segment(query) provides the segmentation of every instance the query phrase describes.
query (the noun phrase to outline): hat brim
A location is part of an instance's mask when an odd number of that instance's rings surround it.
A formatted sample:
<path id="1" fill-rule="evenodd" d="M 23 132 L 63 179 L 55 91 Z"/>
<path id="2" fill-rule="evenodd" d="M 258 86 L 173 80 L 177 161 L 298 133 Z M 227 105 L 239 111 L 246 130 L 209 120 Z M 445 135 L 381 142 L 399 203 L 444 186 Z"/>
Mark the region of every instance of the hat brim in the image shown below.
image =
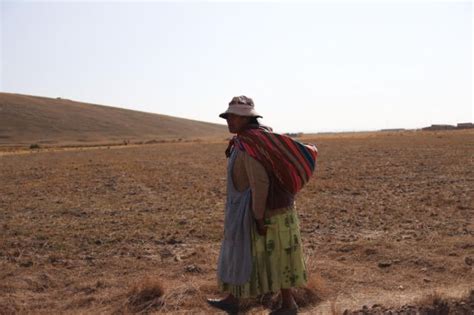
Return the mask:
<path id="1" fill-rule="evenodd" d="M 253 109 L 250 110 L 246 109 L 237 108 L 233 107 L 229 107 L 225 112 L 220 114 L 219 117 L 224 118 L 222 119 L 227 119 L 227 116 L 230 114 L 239 115 L 237 116 L 251 117 L 264 118 Z"/>

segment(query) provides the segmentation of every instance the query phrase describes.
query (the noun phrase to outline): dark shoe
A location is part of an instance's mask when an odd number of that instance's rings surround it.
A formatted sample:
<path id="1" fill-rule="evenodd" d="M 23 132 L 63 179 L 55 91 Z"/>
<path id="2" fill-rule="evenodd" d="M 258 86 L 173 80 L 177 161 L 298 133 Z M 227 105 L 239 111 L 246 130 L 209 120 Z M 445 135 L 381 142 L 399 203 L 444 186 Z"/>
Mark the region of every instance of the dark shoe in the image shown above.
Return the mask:
<path id="1" fill-rule="evenodd" d="M 281 308 L 273 311 L 268 314 L 270 315 L 296 315 L 297 313 L 298 308 L 296 307 L 292 308 Z"/>
<path id="2" fill-rule="evenodd" d="M 225 311 L 230 314 L 237 314 L 239 309 L 238 304 L 226 302 L 224 300 L 214 299 L 207 299 L 208 304 L 214 307 L 222 310 Z"/>

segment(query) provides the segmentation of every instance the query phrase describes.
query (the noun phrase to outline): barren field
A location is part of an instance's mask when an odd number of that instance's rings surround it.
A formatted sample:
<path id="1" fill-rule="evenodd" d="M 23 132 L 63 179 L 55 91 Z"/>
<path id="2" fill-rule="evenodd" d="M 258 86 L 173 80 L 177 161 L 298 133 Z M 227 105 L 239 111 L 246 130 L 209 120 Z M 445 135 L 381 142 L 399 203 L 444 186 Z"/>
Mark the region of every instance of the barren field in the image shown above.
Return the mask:
<path id="1" fill-rule="evenodd" d="M 218 313 L 206 305 L 205 298 L 218 296 L 215 273 L 220 240 L 223 232 L 223 212 L 225 196 L 225 141 L 201 143 L 172 143 L 104 148 L 0 153 L 0 314 L 23 313 L 40 314 L 63 313 L 73 314 L 110 313 Z M 316 175 L 297 197 L 297 203 L 308 266 L 311 274 L 311 304 L 302 305 L 301 312 L 309 314 L 331 314 L 378 304 L 396 307 L 425 300 L 430 296 L 458 299 L 467 295 L 474 287 L 474 130 L 465 131 L 378 133 L 313 136 L 302 141 L 316 143 L 320 152 Z M 265 314 L 269 310 L 256 301 L 248 303 L 247 314 Z"/>

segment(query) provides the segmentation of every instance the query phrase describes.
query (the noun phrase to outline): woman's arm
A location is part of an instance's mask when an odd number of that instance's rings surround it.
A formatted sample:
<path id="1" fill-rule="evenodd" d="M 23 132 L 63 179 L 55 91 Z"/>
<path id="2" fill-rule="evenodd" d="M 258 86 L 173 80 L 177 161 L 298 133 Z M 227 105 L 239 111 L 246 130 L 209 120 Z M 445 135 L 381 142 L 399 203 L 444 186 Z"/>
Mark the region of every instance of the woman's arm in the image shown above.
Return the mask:
<path id="1" fill-rule="evenodd" d="M 265 234 L 264 219 L 265 212 L 266 206 L 266 202 L 268 194 L 269 183 L 269 179 L 266 171 L 262 164 L 255 159 L 251 157 L 246 153 L 243 153 L 244 164 L 248 178 L 252 194 L 252 205 L 253 215 L 257 223 L 258 232 L 263 235 Z"/>

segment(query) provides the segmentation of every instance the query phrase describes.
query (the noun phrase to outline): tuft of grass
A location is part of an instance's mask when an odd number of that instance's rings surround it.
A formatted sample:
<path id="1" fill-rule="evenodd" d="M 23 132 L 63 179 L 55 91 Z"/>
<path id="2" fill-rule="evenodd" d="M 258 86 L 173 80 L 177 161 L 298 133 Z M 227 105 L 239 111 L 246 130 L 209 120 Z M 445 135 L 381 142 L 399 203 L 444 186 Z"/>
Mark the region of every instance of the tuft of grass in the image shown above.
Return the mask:
<path id="1" fill-rule="evenodd" d="M 130 290 L 127 295 L 126 308 L 129 312 L 136 313 L 143 313 L 162 306 L 163 302 L 164 289 L 162 283 L 159 279 L 153 278 L 146 278 L 141 281 L 133 286 Z"/>
<path id="2" fill-rule="evenodd" d="M 424 296 L 416 301 L 416 304 L 423 306 L 429 306 L 433 305 L 438 304 L 438 302 L 442 300 L 442 297 L 440 293 L 436 291 L 433 291 L 433 292 Z"/>
<path id="3" fill-rule="evenodd" d="M 329 291 L 325 282 L 321 275 L 317 273 L 311 274 L 305 287 L 293 289 L 293 294 L 295 301 L 299 307 L 313 306 L 321 302 L 324 298 L 328 296 Z"/>

